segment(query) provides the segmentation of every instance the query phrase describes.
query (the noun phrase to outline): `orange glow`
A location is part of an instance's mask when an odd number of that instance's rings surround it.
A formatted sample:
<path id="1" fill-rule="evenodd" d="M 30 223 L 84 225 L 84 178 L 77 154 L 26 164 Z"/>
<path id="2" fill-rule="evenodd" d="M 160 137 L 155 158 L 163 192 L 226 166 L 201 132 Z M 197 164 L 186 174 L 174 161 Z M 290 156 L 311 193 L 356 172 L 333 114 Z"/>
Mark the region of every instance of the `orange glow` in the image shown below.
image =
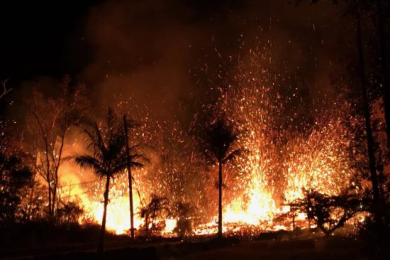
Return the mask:
<path id="1" fill-rule="evenodd" d="M 219 112 L 223 112 L 240 133 L 236 146 L 244 151 L 243 155 L 233 163 L 224 164 L 224 183 L 227 187 L 223 189 L 223 233 L 239 233 L 243 230 L 258 231 L 272 231 L 291 228 L 290 220 L 276 220 L 290 212 L 289 203 L 303 197 L 303 190 L 314 189 L 326 194 L 336 195 L 350 184 L 354 176 L 348 152 L 353 138 L 349 129 L 342 121 L 349 111 L 340 109 L 341 113 L 327 118 L 321 117 L 302 135 L 286 134 L 279 120 L 284 113 L 282 100 L 292 97 L 282 96 L 275 84 L 268 80 L 269 72 L 262 61 L 267 58 L 256 52 L 251 52 L 250 58 L 238 67 L 238 74 L 233 80 L 233 85 L 220 90 L 216 107 Z M 151 161 L 151 165 L 138 174 L 134 187 L 140 194 L 134 191 L 134 224 L 137 229 L 143 229 L 144 221 L 137 212 L 147 204 L 152 194 L 158 193 L 167 198 L 171 198 L 171 191 L 167 187 L 175 187 L 174 181 L 191 168 L 180 159 L 166 162 L 169 166 L 159 172 L 162 163 L 157 154 Z M 92 175 L 80 178 L 78 169 L 67 163 L 59 175 L 63 184 L 72 186 L 65 197 L 76 197 L 84 208 L 84 217 L 80 222 L 92 221 L 101 223 L 103 209 L 102 198 L 103 188 Z M 126 234 L 130 227 L 128 188 L 127 176 L 123 174 L 111 182 L 109 206 L 107 213 L 107 229 L 118 234 Z M 193 225 L 193 235 L 203 235 L 217 233 L 217 203 L 214 208 L 204 214 L 202 221 Z M 158 217 L 154 223 L 163 223 L 164 227 L 160 233 L 165 236 L 174 235 L 178 217 L 173 212 L 167 217 Z M 172 134 L 169 138 L 175 137 L 180 145 L 185 144 L 185 139 L 180 134 L 176 124 L 170 123 Z M 191 193 L 179 194 L 182 198 L 190 202 L 194 207 L 198 205 L 198 196 L 190 197 Z M 299 212 L 293 220 L 304 223 L 307 218 L 305 214 Z M 82 186 L 81 181 L 96 180 L 94 184 Z M 161 124 L 155 123 L 152 130 L 161 131 Z M 212 186 L 208 180 L 207 186 L 199 186 L 206 190 Z M 153 131 L 143 132 L 141 136 L 152 135 Z M 208 197 L 210 193 L 202 192 L 203 197 Z M 190 161 L 196 161 L 193 154 Z M 169 135 L 160 135 L 166 139 Z"/>

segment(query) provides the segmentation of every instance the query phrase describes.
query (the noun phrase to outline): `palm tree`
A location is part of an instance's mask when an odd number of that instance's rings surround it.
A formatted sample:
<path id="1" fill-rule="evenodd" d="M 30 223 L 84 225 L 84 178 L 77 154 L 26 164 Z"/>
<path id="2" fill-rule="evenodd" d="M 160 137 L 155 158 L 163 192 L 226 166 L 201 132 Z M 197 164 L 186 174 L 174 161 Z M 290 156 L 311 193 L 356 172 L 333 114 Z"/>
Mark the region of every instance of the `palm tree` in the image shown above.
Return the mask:
<path id="1" fill-rule="evenodd" d="M 109 200 L 109 195 L 110 179 L 113 179 L 116 175 L 124 170 L 129 166 L 136 167 L 143 167 L 142 163 L 137 160 L 143 156 L 136 154 L 128 154 L 127 145 L 127 140 L 123 130 L 121 122 L 117 121 L 112 111 L 109 108 L 107 116 L 106 129 L 104 130 L 95 122 L 88 122 L 84 131 L 89 141 L 89 147 L 92 153 L 76 157 L 75 160 L 81 167 L 90 168 L 101 178 L 105 178 L 104 205 L 100 235 L 97 252 L 103 252 L 104 248 L 104 240 L 106 223 L 107 207 Z"/>
<path id="2" fill-rule="evenodd" d="M 204 150 L 205 154 L 212 164 L 217 163 L 218 165 L 218 192 L 219 196 L 218 205 L 218 237 L 222 238 L 222 197 L 223 175 L 223 165 L 232 160 L 240 154 L 241 149 L 233 149 L 233 145 L 237 142 L 238 135 L 228 123 L 223 118 L 219 118 L 209 125 L 205 131 L 205 135 L 201 138 L 204 145 Z"/>

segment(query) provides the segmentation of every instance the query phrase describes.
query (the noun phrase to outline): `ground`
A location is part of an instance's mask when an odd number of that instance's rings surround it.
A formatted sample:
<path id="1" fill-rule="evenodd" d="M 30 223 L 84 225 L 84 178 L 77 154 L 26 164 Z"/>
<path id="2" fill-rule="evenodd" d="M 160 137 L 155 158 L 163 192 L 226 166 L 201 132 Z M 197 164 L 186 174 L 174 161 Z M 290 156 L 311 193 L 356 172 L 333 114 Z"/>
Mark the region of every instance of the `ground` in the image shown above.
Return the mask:
<path id="1" fill-rule="evenodd" d="M 159 238 L 148 241 L 140 239 L 132 240 L 125 236 L 108 235 L 106 243 L 106 249 L 103 255 L 95 253 L 96 243 L 94 237 L 90 243 L 89 235 L 84 235 L 84 240 L 78 239 L 61 239 L 51 242 L 48 238 L 46 243 L 39 244 L 36 239 L 35 245 L 15 246 L 0 250 L 0 257 L 4 259 L 212 259 L 336 259 L 389 259 L 388 250 L 381 250 L 381 245 L 362 238 L 344 237 L 340 236 L 326 237 L 317 233 L 296 233 L 283 231 L 274 233 L 267 233 L 254 237 L 227 237 L 221 240 L 211 237 L 182 240 L 175 238 Z"/>

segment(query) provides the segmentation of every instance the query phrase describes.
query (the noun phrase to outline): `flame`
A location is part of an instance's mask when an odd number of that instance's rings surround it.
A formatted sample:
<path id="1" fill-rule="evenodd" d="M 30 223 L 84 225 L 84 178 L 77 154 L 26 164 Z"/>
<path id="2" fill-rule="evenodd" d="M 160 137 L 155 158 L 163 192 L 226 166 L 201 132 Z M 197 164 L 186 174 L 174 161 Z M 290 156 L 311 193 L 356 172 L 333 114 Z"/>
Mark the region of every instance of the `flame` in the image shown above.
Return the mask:
<path id="1" fill-rule="evenodd" d="M 303 190 L 314 189 L 328 195 L 335 195 L 340 194 L 341 190 L 349 186 L 353 177 L 351 164 L 348 153 L 350 148 L 345 134 L 347 130 L 339 120 L 332 120 L 313 131 L 309 136 L 307 140 L 301 141 L 297 138 L 293 143 L 289 153 L 286 165 L 288 166 L 286 174 L 287 182 L 287 188 L 285 192 L 285 200 L 290 202 L 303 197 Z"/>
<path id="2" fill-rule="evenodd" d="M 106 226 L 107 230 L 114 232 L 117 234 L 125 234 L 130 228 L 129 197 L 119 197 L 110 201 L 110 202 L 107 208 L 107 215 Z M 103 203 L 93 202 L 89 207 L 88 212 L 91 213 L 94 220 L 99 222 L 102 220 L 103 210 Z M 134 218 L 134 227 L 138 228 L 143 225 L 143 220 L 138 218 Z"/>
<path id="3" fill-rule="evenodd" d="M 280 204 L 273 194 L 275 187 L 269 177 L 270 162 L 266 160 L 273 152 L 266 148 L 266 137 L 260 132 L 260 128 L 253 124 L 252 131 L 240 140 L 249 152 L 245 158 L 239 161 L 239 179 L 229 175 L 226 180 L 237 187 L 224 189 L 223 220 L 223 233 L 233 234 L 240 233 L 250 227 L 253 232 L 288 230 L 292 228 L 291 222 L 276 222 L 276 218 L 283 214 L 289 213 L 290 207 L 285 204 Z M 289 154 L 284 163 L 287 167 L 285 171 L 285 186 L 283 192 L 284 202 L 290 202 L 303 196 L 303 189 L 310 186 L 328 194 L 336 194 L 340 188 L 348 183 L 352 176 L 340 134 L 336 127 L 341 125 L 336 122 L 321 130 L 313 131 L 306 142 L 301 142 L 297 139 L 289 145 Z M 101 223 L 103 210 L 102 195 L 102 189 L 99 183 L 92 185 L 93 194 L 87 193 L 82 189 L 80 176 L 76 175 L 74 169 L 62 168 L 61 182 L 70 186 L 69 193 L 64 193 L 66 197 L 77 197 L 85 211 L 84 218 L 79 222 L 84 223 L 90 220 L 97 223 Z M 127 176 L 122 175 L 111 182 L 110 199 L 107 211 L 107 218 L 106 229 L 117 234 L 125 234 L 130 230 L 129 201 L 127 183 Z M 217 233 L 217 215 L 213 215 L 209 222 L 196 224 L 193 230 L 193 235 L 208 235 Z M 163 219 L 164 227 L 160 233 L 163 236 L 174 236 L 177 225 L 177 217 Z M 138 209 L 142 206 L 140 198 L 134 193 L 134 224 L 136 229 L 143 228 L 144 220 L 138 216 Z M 299 212 L 294 219 L 300 227 L 306 227 L 307 215 Z M 144 182 L 143 175 L 140 179 L 142 184 L 137 186 L 143 198 L 149 197 L 148 192 L 140 186 L 144 184 L 149 185 L 153 182 Z"/>
<path id="4" fill-rule="evenodd" d="M 175 219 L 166 219 L 165 222 L 165 227 L 163 231 L 162 230 L 162 234 L 173 234 L 175 229 L 177 225 L 177 220 Z"/>
<path id="5" fill-rule="evenodd" d="M 221 88 L 216 106 L 218 111 L 222 111 L 240 132 L 244 132 L 239 137 L 237 145 L 248 152 L 234 165 L 227 164 L 224 173 L 224 182 L 228 187 L 223 189 L 223 232 L 236 233 L 248 228 L 259 231 L 289 229 L 290 221 L 276 222 L 277 217 L 290 212 L 290 207 L 286 204 L 304 196 L 303 189 L 313 188 L 327 194 L 336 194 L 349 185 L 354 176 L 349 155 L 350 142 L 352 138 L 339 115 L 335 115 L 329 120 L 320 121 L 307 133 L 299 136 L 287 135 L 284 144 L 278 141 L 286 132 L 280 124 L 280 115 L 284 113 L 282 101 L 292 97 L 283 96 L 268 77 L 271 70 L 259 60 L 270 59 L 257 52 L 251 52 L 250 59 L 238 67 L 238 73 L 225 90 Z M 148 171 L 138 177 L 138 185 L 134 187 L 140 191 L 141 198 L 134 193 L 134 225 L 138 229 L 143 227 L 144 222 L 137 213 L 143 205 L 142 200 L 149 198 L 154 189 L 166 196 L 170 196 L 169 185 L 174 188 L 180 175 L 190 171 L 191 166 L 180 158 L 168 161 L 168 169 L 159 170 L 161 164 L 159 159 L 154 158 L 150 177 Z M 85 223 L 89 219 L 101 224 L 103 210 L 102 197 L 102 187 L 98 182 L 90 186 L 91 192 L 85 192 L 86 187 L 80 183 L 85 179 L 78 175 L 78 171 L 71 167 L 61 169 L 62 183 L 71 186 L 67 197 L 77 196 L 86 213 L 80 222 Z M 118 234 L 126 234 L 130 227 L 129 201 L 126 175 L 120 175 L 111 183 L 110 198 L 107 214 L 107 229 Z M 215 234 L 217 230 L 216 199 L 213 213 L 206 213 L 205 221 L 194 225 L 193 234 L 198 235 Z M 162 221 L 165 225 L 160 234 L 166 236 L 173 235 L 177 224 L 177 217 L 161 217 Z M 170 123 L 172 134 L 162 137 L 168 139 L 174 137 L 180 145 L 187 143 L 179 133 L 178 125 Z M 155 122 L 156 129 L 142 132 L 142 136 L 151 135 L 155 132 L 161 131 L 161 127 Z M 303 224 L 307 218 L 304 213 L 298 213 L 294 220 Z M 172 150 L 179 156 L 180 147 Z M 190 198 L 195 207 L 196 199 Z M 343 116 L 348 110 L 340 110 Z M 191 163 L 196 160 L 191 158 Z"/>
<path id="6" fill-rule="evenodd" d="M 270 193 L 265 189 L 266 185 L 266 180 L 265 175 L 260 165 L 255 165 L 252 169 L 250 181 L 247 189 L 244 195 L 238 198 L 233 199 L 231 203 L 225 208 L 223 220 L 227 223 L 242 223 L 252 225 L 257 225 L 264 221 L 271 221 L 274 214 L 278 212 L 275 201 Z M 260 158 L 257 155 L 256 158 Z"/>

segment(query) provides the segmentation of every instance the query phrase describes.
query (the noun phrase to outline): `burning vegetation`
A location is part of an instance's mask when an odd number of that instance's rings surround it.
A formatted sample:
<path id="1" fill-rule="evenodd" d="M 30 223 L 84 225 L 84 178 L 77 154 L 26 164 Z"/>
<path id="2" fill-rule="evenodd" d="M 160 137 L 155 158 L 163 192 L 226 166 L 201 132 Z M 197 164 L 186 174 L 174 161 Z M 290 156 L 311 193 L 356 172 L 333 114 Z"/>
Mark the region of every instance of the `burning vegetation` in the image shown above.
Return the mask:
<path id="1" fill-rule="evenodd" d="M 315 113 L 309 122 L 298 122 L 298 112 L 283 116 L 298 96 L 297 87 L 290 96 L 283 93 L 277 77 L 269 71 L 269 57 L 261 50 L 249 50 L 249 54 L 238 63 L 232 77 L 224 77 L 228 82 L 213 91 L 215 103 L 203 106 L 185 131 L 178 122 L 157 122 L 146 115 L 140 123 L 125 119 L 131 112 L 123 113 L 123 119 L 110 108 L 104 121 L 94 121 L 88 118 L 82 104 L 61 102 L 62 106 L 36 96 L 33 106 L 33 125 L 29 126 L 40 134 L 35 156 L 35 164 L 39 184 L 38 191 L 45 187 L 49 216 L 62 216 L 73 215 L 78 223 L 102 223 L 102 228 L 117 234 L 129 234 L 132 214 L 136 235 L 176 236 L 182 232 L 184 236 L 220 234 L 254 234 L 268 231 L 289 230 L 296 225 L 303 228 L 321 224 L 302 200 L 317 193 L 322 201 L 326 197 L 343 197 L 346 192 L 360 200 L 370 189 L 366 167 L 366 151 L 362 148 L 363 120 L 352 108 L 351 103 L 341 100 Z M 342 211 L 341 218 L 335 213 L 328 213 L 342 225 L 356 215 L 367 216 L 370 210 L 358 206 L 353 213 L 336 203 L 335 207 Z M 74 89 L 72 98 L 77 98 L 80 89 Z M 70 133 L 70 144 L 66 143 L 66 134 Z M 131 201 L 129 187 L 131 182 L 133 192 Z M 133 205 L 130 213 L 130 200 Z"/>

